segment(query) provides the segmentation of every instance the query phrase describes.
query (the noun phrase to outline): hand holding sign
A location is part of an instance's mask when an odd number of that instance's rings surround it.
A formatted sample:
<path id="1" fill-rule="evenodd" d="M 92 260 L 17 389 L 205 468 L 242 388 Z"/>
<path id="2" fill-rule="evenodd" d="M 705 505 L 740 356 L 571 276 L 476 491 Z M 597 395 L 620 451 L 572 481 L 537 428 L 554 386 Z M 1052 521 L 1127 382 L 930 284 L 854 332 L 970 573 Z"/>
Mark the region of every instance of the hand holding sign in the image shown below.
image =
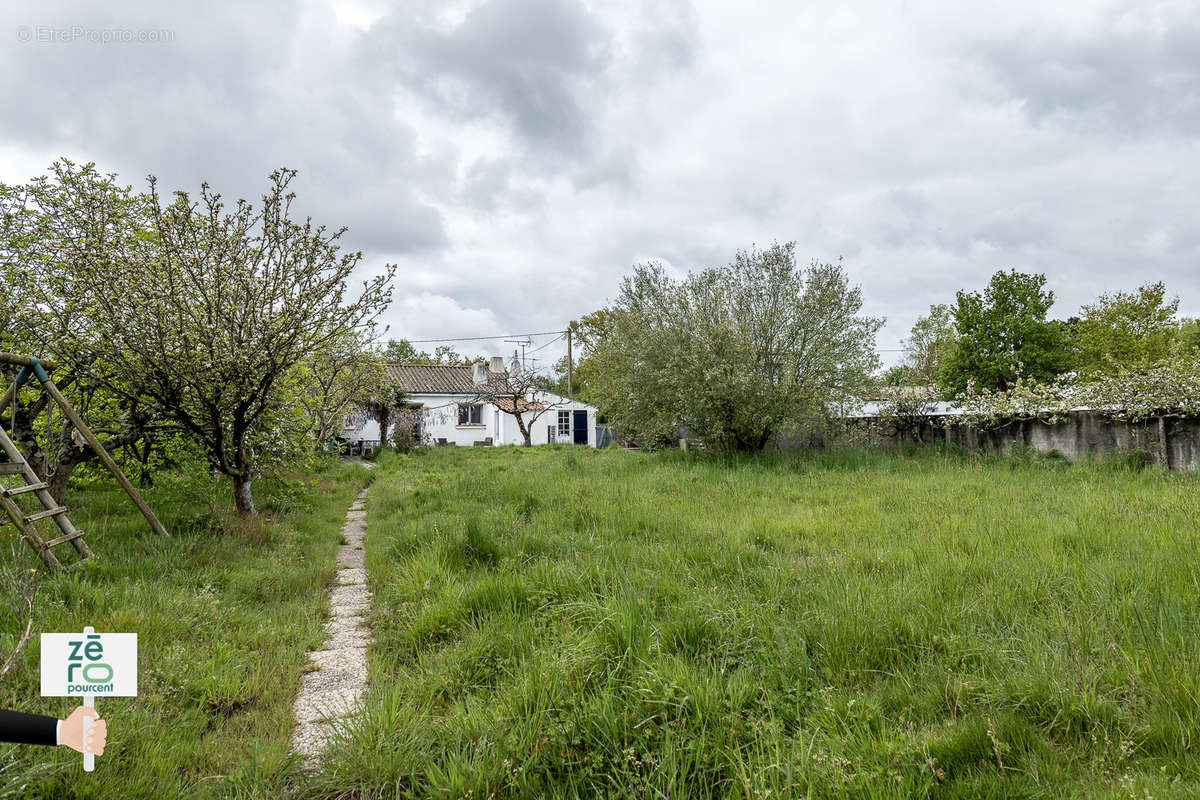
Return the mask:
<path id="1" fill-rule="evenodd" d="M 62 723 L 60 734 L 60 744 L 68 746 L 82 754 L 103 755 L 106 739 L 106 720 L 100 719 L 94 708 L 87 706 L 79 706 Z"/>
<path id="2" fill-rule="evenodd" d="M 94 710 L 94 696 L 136 696 L 137 670 L 137 635 L 128 633 L 98 634 L 89 626 L 80 634 L 41 634 L 41 695 L 46 696 L 82 696 L 84 702 L 62 724 L 60 738 L 62 742 L 84 754 L 84 770 L 93 770 L 94 756 L 103 754 L 107 732 L 106 722 Z"/>

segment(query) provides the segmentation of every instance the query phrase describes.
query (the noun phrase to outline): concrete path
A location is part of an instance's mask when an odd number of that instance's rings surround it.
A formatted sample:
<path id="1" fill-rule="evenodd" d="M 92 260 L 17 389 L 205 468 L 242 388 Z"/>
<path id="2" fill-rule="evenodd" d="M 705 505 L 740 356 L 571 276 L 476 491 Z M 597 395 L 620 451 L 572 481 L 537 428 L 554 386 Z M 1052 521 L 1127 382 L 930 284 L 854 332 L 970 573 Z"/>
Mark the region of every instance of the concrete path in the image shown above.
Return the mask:
<path id="1" fill-rule="evenodd" d="M 371 596 L 365 584 L 363 539 L 366 530 L 364 503 L 367 492 L 365 488 L 350 506 L 342 532 L 346 543 L 338 551 L 335 584 L 330 593 L 330 618 L 326 625 L 327 639 L 323 649 L 311 652 L 308 657 L 316 668 L 304 675 L 294 707 L 294 716 L 297 723 L 292 738 L 293 751 L 303 756 L 308 765 L 314 764 L 326 747 L 338 720 L 352 713 L 361 700 L 366 688 L 366 650 L 371 641 L 371 633 L 363 616 L 369 607 Z"/>

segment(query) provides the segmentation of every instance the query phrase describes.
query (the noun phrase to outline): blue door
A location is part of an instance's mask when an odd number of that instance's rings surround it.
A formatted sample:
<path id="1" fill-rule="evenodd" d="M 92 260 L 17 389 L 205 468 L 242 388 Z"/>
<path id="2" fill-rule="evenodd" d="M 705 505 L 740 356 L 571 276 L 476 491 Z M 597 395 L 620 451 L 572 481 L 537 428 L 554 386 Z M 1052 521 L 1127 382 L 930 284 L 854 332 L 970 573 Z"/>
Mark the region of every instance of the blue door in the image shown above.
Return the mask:
<path id="1" fill-rule="evenodd" d="M 573 443 L 588 445 L 587 410 L 574 410 L 572 417 Z"/>

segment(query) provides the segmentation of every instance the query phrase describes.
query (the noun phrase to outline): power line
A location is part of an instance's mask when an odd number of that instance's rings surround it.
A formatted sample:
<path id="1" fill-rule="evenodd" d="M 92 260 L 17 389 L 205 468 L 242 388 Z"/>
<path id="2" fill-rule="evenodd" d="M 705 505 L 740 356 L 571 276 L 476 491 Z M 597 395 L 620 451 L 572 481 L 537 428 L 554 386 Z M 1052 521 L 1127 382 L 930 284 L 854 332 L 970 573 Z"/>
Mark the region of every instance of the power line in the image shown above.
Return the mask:
<path id="1" fill-rule="evenodd" d="M 555 331 L 509 334 L 490 336 L 460 337 L 426 339 L 422 340 L 402 339 L 411 344 L 447 342 L 476 341 L 502 339 L 513 339 L 555 334 L 565 335 L 566 330 L 557 330 Z"/>
<path id="2" fill-rule="evenodd" d="M 564 331 L 557 337 L 530 351 L 529 350 L 530 355 L 539 351 L 563 339 L 566 332 Z"/>
<path id="3" fill-rule="evenodd" d="M 565 330 L 536 332 L 487 336 L 439 338 L 417 340 L 413 339 L 400 339 L 412 344 L 492 340 L 501 339 L 516 339 L 537 336 L 558 334 L 557 338 L 550 341 L 529 352 L 535 352 L 561 339 L 566 334 Z M 880 349 L 876 351 L 881 353 L 894 352 L 905 352 L 901 347 L 897 349 Z"/>

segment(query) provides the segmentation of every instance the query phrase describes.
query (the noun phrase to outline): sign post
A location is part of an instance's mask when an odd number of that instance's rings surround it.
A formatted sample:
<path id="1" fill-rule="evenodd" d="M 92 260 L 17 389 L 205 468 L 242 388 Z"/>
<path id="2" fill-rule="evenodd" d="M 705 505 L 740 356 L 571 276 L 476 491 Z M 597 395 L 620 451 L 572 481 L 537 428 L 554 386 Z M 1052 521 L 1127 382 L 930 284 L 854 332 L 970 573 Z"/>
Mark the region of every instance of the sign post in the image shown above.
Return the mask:
<path id="1" fill-rule="evenodd" d="M 87 751 L 88 735 L 92 725 L 92 718 L 88 717 L 84 717 L 82 721 L 82 732 L 85 751 L 83 755 L 83 767 L 85 772 L 89 772 L 94 771 L 94 754 Z M 85 694 L 82 700 L 82 705 L 94 708 L 94 696 Z"/>
<path id="2" fill-rule="evenodd" d="M 81 696 L 83 705 L 94 708 L 96 696 L 137 696 L 137 633 L 95 633 L 93 627 L 87 626 L 82 634 L 66 633 L 41 634 L 41 696 Z M 83 721 L 84 770 L 89 772 L 94 770 L 94 754 L 87 752 L 87 736 L 93 721 L 85 717 Z"/>

